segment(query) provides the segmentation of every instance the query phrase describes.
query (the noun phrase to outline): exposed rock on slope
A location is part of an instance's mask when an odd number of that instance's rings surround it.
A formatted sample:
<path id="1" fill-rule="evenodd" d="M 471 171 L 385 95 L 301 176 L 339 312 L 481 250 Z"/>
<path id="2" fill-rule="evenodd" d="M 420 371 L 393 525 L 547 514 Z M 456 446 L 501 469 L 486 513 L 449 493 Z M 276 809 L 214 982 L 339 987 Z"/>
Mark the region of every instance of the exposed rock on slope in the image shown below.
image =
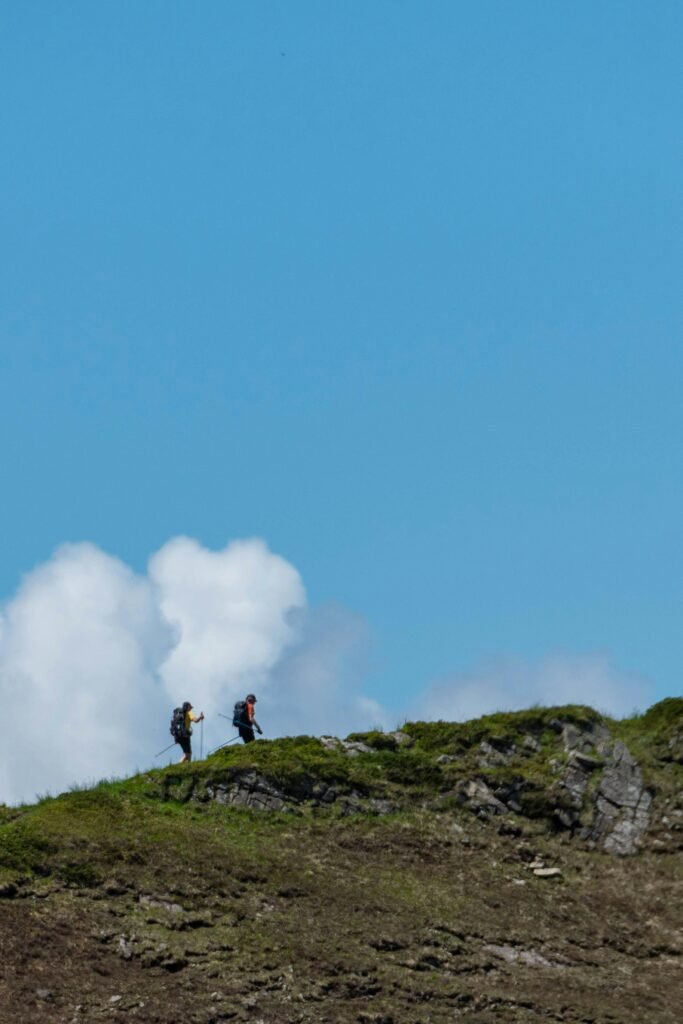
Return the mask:
<path id="1" fill-rule="evenodd" d="M 217 758 L 210 769 L 188 776 L 188 772 L 168 772 L 160 781 L 163 799 L 206 801 L 261 810 L 301 813 L 305 810 L 382 814 L 418 805 L 426 809 L 441 810 L 450 802 L 465 806 L 481 818 L 509 815 L 545 822 L 550 830 L 565 831 L 578 841 L 617 855 L 633 855 L 647 843 L 651 824 L 658 825 L 676 770 L 667 752 L 663 759 L 650 757 L 653 778 L 647 782 L 642 767 L 611 725 L 589 709 L 565 709 L 564 716 L 542 712 L 492 716 L 475 724 L 421 723 L 391 734 L 372 733 L 341 739 L 327 736 L 317 740 L 299 741 L 294 760 L 284 767 L 265 745 Z M 656 828 L 657 843 L 677 847 L 674 831 Z M 664 780 L 661 807 L 653 804 L 654 790 Z"/>

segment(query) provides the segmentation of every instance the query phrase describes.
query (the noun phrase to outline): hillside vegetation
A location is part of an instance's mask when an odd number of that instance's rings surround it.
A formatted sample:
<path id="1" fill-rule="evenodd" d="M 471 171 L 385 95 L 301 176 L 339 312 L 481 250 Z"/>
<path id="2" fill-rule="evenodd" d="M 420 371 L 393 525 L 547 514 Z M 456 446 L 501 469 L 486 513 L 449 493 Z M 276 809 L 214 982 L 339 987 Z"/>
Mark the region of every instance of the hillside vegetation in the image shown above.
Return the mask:
<path id="1" fill-rule="evenodd" d="M 671 699 L 630 720 L 614 722 L 583 706 L 493 715 L 466 723 L 409 723 L 396 733 L 358 733 L 346 739 L 300 737 L 225 748 L 204 761 L 148 772 L 19 808 L 0 807 L 0 1022 L 194 1022 L 422 1024 L 566 1021 L 599 1024 L 678 1024 L 683 1017 L 683 700 Z"/>

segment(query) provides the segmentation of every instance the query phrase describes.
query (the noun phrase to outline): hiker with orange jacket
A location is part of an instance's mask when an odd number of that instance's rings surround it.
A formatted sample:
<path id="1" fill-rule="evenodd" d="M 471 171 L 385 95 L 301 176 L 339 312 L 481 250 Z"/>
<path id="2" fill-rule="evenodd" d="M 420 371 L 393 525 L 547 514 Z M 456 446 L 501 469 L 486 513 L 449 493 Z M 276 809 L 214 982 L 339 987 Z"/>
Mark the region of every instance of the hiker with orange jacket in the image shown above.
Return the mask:
<path id="1" fill-rule="evenodd" d="M 238 701 L 235 706 L 233 723 L 237 728 L 244 743 L 249 743 L 255 740 L 254 729 L 262 736 L 262 730 L 255 718 L 254 706 L 257 700 L 254 694 L 248 694 L 244 701 Z"/>

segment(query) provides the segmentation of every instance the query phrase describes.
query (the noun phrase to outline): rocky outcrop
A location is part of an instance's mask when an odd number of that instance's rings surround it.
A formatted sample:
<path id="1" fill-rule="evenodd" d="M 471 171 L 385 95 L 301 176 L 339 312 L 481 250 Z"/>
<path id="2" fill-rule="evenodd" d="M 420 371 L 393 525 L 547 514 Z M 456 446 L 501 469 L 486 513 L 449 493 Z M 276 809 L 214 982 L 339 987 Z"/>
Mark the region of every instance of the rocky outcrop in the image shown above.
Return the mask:
<path id="1" fill-rule="evenodd" d="M 282 811 L 287 809 L 287 802 L 284 794 L 276 786 L 261 775 L 253 771 L 242 774 L 231 781 L 219 782 L 206 786 L 206 794 L 210 800 L 222 805 L 226 805 L 247 807 L 258 810 Z"/>
<path id="2" fill-rule="evenodd" d="M 622 741 L 614 741 L 606 728 L 598 723 L 584 731 L 572 725 L 563 724 L 562 737 L 565 749 L 570 756 L 560 784 L 568 799 L 569 806 L 557 810 L 556 817 L 561 824 L 574 830 L 586 816 L 587 802 L 592 810 L 592 823 L 580 829 L 581 836 L 606 851 L 619 855 L 632 855 L 639 849 L 650 823 L 651 794 L 646 788 L 640 766 Z M 598 774 L 597 787 L 591 787 L 591 779 Z"/>
<path id="3" fill-rule="evenodd" d="M 404 756 L 403 750 L 416 744 L 415 738 L 404 732 L 357 734 L 346 739 L 325 735 L 318 740 L 323 750 L 345 757 L 307 770 L 272 774 L 264 769 L 227 767 L 201 781 L 170 777 L 163 782 L 163 798 L 206 801 L 260 811 L 299 813 L 305 808 L 345 815 L 360 813 L 387 814 L 419 804 L 434 811 L 461 804 L 482 820 L 501 817 L 499 828 L 520 828 L 525 817 L 569 833 L 592 847 L 620 856 L 632 855 L 642 848 L 652 820 L 652 793 L 645 781 L 642 769 L 623 741 L 616 740 L 602 719 L 588 716 L 584 719 L 547 718 L 534 730 L 528 723 L 516 734 L 477 736 L 469 748 L 454 745 L 448 754 L 441 749 L 427 765 L 419 743 Z M 675 808 L 671 805 L 672 824 L 658 834 L 654 828 L 649 841 L 664 850 L 677 846 Z M 372 757 L 394 753 L 398 760 L 381 762 L 387 771 L 375 771 L 370 765 Z M 417 773 L 423 773 L 416 787 L 412 788 L 412 765 Z"/>
<path id="4" fill-rule="evenodd" d="M 247 771 L 226 779 L 207 784 L 204 790 L 195 794 L 194 799 L 209 800 L 225 806 L 244 807 L 259 811 L 295 812 L 304 805 L 316 808 L 334 807 L 340 815 L 363 813 L 382 815 L 392 813 L 398 808 L 389 800 L 379 796 L 367 796 L 355 790 L 344 791 L 320 779 L 302 778 L 290 786 L 280 788 L 263 775 L 255 771 Z"/>
<path id="5" fill-rule="evenodd" d="M 543 791 L 530 792 L 530 785 L 521 777 L 505 782 L 495 779 L 497 769 L 513 767 L 522 758 L 538 752 L 540 746 L 533 736 L 518 745 L 480 741 L 476 762 L 483 772 L 483 776 L 459 781 L 452 792 L 456 801 L 467 806 L 480 818 L 511 813 L 515 814 L 532 813 L 534 817 L 548 817 L 557 829 L 569 831 L 595 847 L 620 856 L 633 855 L 641 848 L 651 820 L 652 795 L 645 784 L 641 767 L 622 741 L 616 741 L 601 722 L 587 722 L 583 726 L 555 719 L 549 723 L 558 736 L 567 759 L 551 759 L 548 764 L 559 777 Z M 441 755 L 437 761 L 445 766 L 454 760 L 448 755 Z"/>
<path id="6" fill-rule="evenodd" d="M 637 852 L 650 823 L 651 794 L 645 787 L 641 768 L 623 743 L 617 740 L 610 754 L 609 760 L 601 777 L 596 799 L 596 813 L 590 837 L 607 851 L 620 855 L 631 855 Z"/>

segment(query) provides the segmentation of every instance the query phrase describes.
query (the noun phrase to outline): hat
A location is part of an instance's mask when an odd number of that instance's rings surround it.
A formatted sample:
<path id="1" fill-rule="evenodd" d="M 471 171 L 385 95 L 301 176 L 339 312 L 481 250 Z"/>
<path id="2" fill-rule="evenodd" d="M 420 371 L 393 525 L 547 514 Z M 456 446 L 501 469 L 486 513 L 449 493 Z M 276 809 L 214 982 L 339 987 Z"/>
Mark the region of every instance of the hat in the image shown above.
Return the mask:
<path id="1" fill-rule="evenodd" d="M 256 703 L 257 700 L 254 694 L 248 694 L 246 697 L 246 701 L 249 703 Z"/>

